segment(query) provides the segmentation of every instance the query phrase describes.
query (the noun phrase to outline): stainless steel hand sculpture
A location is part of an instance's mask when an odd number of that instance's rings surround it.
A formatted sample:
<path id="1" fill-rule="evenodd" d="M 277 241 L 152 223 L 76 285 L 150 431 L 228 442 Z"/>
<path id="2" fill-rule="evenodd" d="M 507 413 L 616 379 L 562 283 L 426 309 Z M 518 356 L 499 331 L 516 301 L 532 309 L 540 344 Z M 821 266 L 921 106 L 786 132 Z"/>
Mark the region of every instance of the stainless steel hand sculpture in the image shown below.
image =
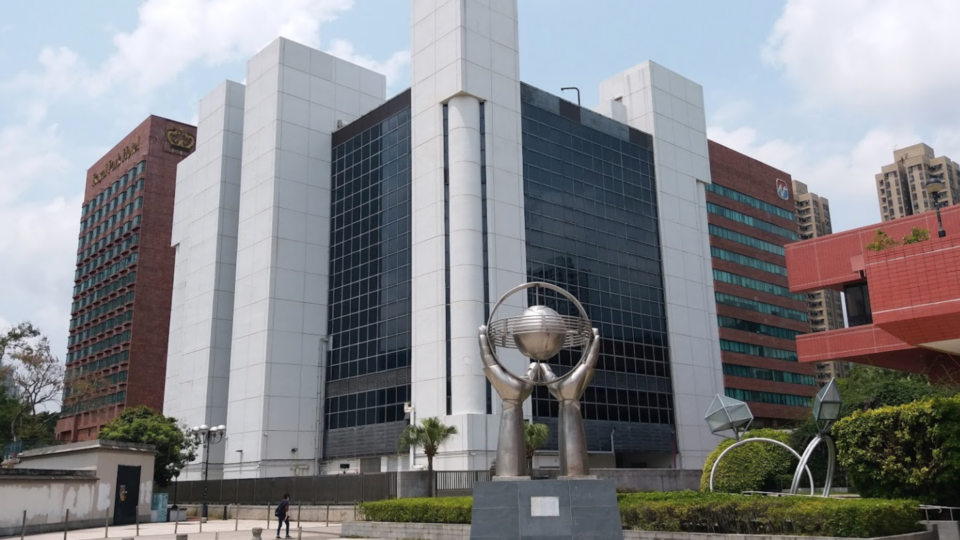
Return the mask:
<path id="1" fill-rule="evenodd" d="M 502 408 L 497 453 L 497 477 L 519 477 L 526 476 L 525 447 L 525 428 L 523 418 L 522 404 L 532 393 L 534 385 L 531 381 L 536 380 L 538 373 L 537 363 L 531 361 L 525 381 L 511 375 L 500 366 L 490 348 L 486 325 L 479 328 L 479 342 L 485 375 L 502 400 Z"/>
<path id="2" fill-rule="evenodd" d="M 559 430 L 558 437 L 560 461 L 560 475 L 565 476 L 589 476 L 589 466 L 580 400 L 585 390 L 593 378 L 600 351 L 600 339 L 598 330 L 594 328 L 592 341 L 585 361 L 578 365 L 569 376 L 559 380 L 546 363 L 540 363 L 541 376 L 551 394 L 559 401 Z"/>

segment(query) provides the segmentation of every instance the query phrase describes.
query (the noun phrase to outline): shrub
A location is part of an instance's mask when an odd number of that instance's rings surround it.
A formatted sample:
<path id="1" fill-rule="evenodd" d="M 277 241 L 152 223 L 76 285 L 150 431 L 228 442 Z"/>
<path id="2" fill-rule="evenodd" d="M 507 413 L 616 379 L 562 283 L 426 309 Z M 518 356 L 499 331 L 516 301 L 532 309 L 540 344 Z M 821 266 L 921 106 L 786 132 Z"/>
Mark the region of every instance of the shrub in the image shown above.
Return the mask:
<path id="1" fill-rule="evenodd" d="M 873 251 L 880 251 L 898 246 L 899 242 L 889 236 L 881 230 L 877 230 L 873 241 L 866 246 L 867 249 Z"/>
<path id="2" fill-rule="evenodd" d="M 948 505 L 960 505 L 960 396 L 949 398 L 935 398 L 893 407 L 885 407 L 856 413 L 839 421 L 833 429 L 838 448 L 839 461 L 846 469 L 859 493 L 867 497 L 907 497 Z"/>
<path id="3" fill-rule="evenodd" d="M 776 497 L 748 496 L 687 491 L 617 494 L 622 524 L 625 529 L 654 531 L 808 535 L 847 537 L 873 537 L 897 535 L 921 530 L 916 502 L 900 500 L 840 499 L 825 499 L 817 497 Z M 473 500 L 469 497 L 406 499 L 363 503 L 359 505 L 361 518 L 368 521 L 470 524 Z"/>
<path id="4" fill-rule="evenodd" d="M 451 497 L 449 498 L 414 498 L 361 503 L 358 508 L 363 521 L 431 523 L 469 524 L 471 520 L 472 506 L 472 497 Z"/>
<path id="5" fill-rule="evenodd" d="M 929 230 L 920 228 L 914 227 L 909 234 L 903 237 L 902 242 L 905 246 L 906 245 L 912 244 L 928 240 L 930 239 Z"/>
<path id="6" fill-rule="evenodd" d="M 785 450 L 768 443 L 753 443 L 735 449 L 728 453 L 718 467 L 714 479 L 714 488 L 716 492 L 740 493 L 744 491 L 768 491 L 777 489 L 779 485 L 779 477 L 792 473 L 796 465 L 796 458 Z M 701 479 L 701 491 L 708 492 L 711 468 L 719 455 L 736 441 L 726 440 L 719 444 L 717 448 L 708 456 Z M 786 432 L 770 429 L 756 429 L 746 433 L 745 438 L 770 438 L 789 445 L 790 437 Z"/>
<path id="7" fill-rule="evenodd" d="M 895 500 L 882 501 L 863 499 L 827 499 L 816 497 L 769 497 L 722 494 L 700 494 L 693 492 L 674 493 L 626 494 L 618 497 L 622 522 L 625 529 L 676 532 L 704 532 L 724 534 L 804 535 L 846 537 L 872 537 L 896 535 L 919 531 L 917 504 L 913 501 Z"/>

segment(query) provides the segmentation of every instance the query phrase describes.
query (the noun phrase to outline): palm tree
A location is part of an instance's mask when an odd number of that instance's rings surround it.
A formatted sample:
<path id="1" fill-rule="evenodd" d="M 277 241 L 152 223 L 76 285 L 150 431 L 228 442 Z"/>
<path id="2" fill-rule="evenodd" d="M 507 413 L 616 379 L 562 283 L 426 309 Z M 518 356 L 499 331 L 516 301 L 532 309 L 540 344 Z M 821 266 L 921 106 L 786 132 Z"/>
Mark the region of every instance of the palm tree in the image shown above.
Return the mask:
<path id="1" fill-rule="evenodd" d="M 538 449 L 545 445 L 549 438 L 550 433 L 549 428 L 546 424 L 538 424 L 529 422 L 525 424 L 525 436 L 526 456 L 528 469 L 532 474 L 532 460 L 535 453 Z"/>
<path id="2" fill-rule="evenodd" d="M 422 447 L 428 459 L 428 471 L 433 472 L 433 460 L 441 445 L 452 436 L 458 433 L 456 427 L 444 425 L 437 417 L 422 419 L 421 426 L 408 425 L 402 433 L 398 442 L 399 451 L 403 451 L 412 446 L 417 447 Z"/>

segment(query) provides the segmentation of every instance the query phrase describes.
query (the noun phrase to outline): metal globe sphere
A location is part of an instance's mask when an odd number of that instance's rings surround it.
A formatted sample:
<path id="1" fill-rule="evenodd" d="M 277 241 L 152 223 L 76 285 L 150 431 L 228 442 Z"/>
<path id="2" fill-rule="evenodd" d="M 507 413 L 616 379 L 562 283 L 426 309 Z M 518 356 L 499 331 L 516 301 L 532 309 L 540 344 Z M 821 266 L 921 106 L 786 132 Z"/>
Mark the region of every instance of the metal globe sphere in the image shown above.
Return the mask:
<path id="1" fill-rule="evenodd" d="M 546 306 L 532 306 L 524 311 L 514 329 L 513 338 L 517 348 L 523 355 L 537 361 L 545 361 L 556 355 L 563 348 L 566 336 L 564 320 L 557 312 Z"/>

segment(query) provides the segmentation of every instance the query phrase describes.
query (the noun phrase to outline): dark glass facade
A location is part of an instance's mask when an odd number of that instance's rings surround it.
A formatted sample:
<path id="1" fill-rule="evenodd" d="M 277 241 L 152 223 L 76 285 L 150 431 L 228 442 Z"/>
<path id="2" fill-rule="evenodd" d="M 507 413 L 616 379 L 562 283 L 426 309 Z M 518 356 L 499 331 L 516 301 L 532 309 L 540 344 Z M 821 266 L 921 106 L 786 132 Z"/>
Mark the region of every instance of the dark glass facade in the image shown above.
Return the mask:
<path id="1" fill-rule="evenodd" d="M 397 437 L 405 424 L 403 404 L 410 399 L 411 330 L 411 174 L 409 91 L 401 94 L 333 135 L 332 166 L 329 331 L 331 341 L 326 370 L 326 394 L 324 402 L 325 458 L 395 453 Z"/>
<path id="2" fill-rule="evenodd" d="M 671 451 L 670 427 L 674 419 L 661 266 L 652 142 L 652 137 L 529 86 L 522 84 L 522 123 L 524 194 L 528 281 L 545 281 L 565 288 L 581 302 L 603 339 L 597 374 L 581 400 L 590 451 L 611 451 L 611 433 L 615 430 L 614 443 L 621 466 L 634 464 L 622 454 Z M 540 386 L 532 397 L 534 421 L 555 425 L 558 403 Z M 551 362 L 558 374 L 570 369 L 579 358 L 580 351 L 563 352 Z M 529 302 L 544 303 L 564 314 L 571 314 L 572 305 L 549 295 Z"/>

